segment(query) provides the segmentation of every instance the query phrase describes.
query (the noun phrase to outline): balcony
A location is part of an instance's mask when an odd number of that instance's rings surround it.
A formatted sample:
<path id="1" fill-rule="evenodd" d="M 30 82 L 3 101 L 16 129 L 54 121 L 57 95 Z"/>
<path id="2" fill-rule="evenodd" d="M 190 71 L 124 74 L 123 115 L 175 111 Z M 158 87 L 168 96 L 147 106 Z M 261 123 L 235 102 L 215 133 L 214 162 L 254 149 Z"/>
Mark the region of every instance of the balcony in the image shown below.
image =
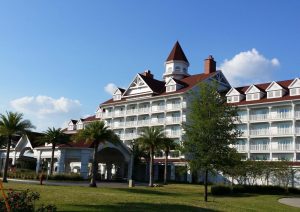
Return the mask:
<path id="1" fill-rule="evenodd" d="M 103 113 L 102 116 L 104 118 L 110 118 L 114 115 L 113 114 L 112 112 L 105 112 L 107 113 Z"/>
<path id="2" fill-rule="evenodd" d="M 266 113 L 267 114 L 260 114 L 250 115 L 250 121 L 267 121 L 269 117 L 270 116 Z"/>
<path id="3" fill-rule="evenodd" d="M 167 104 L 167 108 L 165 109 L 170 110 L 177 110 L 181 109 L 181 104 L 179 103 L 175 104 Z"/>
<path id="4" fill-rule="evenodd" d="M 300 150 L 300 143 L 296 143 L 296 150 Z"/>
<path id="5" fill-rule="evenodd" d="M 125 133 L 124 139 L 129 140 L 135 139 L 139 137 L 138 136 L 136 133 Z"/>
<path id="6" fill-rule="evenodd" d="M 300 127 L 296 127 L 295 129 L 295 133 L 298 135 L 300 135 Z"/>
<path id="7" fill-rule="evenodd" d="M 165 119 L 164 118 L 161 118 L 157 119 L 152 119 L 151 124 L 153 124 L 156 125 L 154 124 L 160 125 L 164 124 Z"/>
<path id="8" fill-rule="evenodd" d="M 113 125 L 114 128 L 120 128 L 124 127 L 124 122 L 115 122 Z"/>
<path id="9" fill-rule="evenodd" d="M 128 109 L 127 111 L 126 109 L 126 114 L 129 115 L 136 115 L 138 113 L 138 109 Z"/>
<path id="10" fill-rule="evenodd" d="M 247 148 L 246 149 L 246 145 L 236 145 L 234 146 L 237 151 L 240 152 L 245 152 Z"/>
<path id="11" fill-rule="evenodd" d="M 114 116 L 115 117 L 120 117 L 125 115 L 125 112 L 123 111 L 115 111 Z"/>
<path id="12" fill-rule="evenodd" d="M 128 127 L 133 127 L 137 125 L 137 122 L 135 121 L 126 121 L 126 122 L 125 126 Z"/>
<path id="13" fill-rule="evenodd" d="M 123 134 L 117 134 L 120 139 L 123 140 L 125 139 L 125 135 Z"/>
<path id="14" fill-rule="evenodd" d="M 272 135 L 289 135 L 293 134 L 293 132 L 292 128 L 278 128 L 277 131 L 272 133 Z"/>
<path id="15" fill-rule="evenodd" d="M 269 129 L 252 129 L 254 130 L 250 130 L 250 136 L 266 136 L 270 135 L 270 133 Z"/>
<path id="16" fill-rule="evenodd" d="M 293 144 L 291 143 L 287 144 L 278 144 L 278 147 L 276 148 L 272 148 L 273 151 L 292 151 L 293 149 Z"/>
<path id="17" fill-rule="evenodd" d="M 169 124 L 177 124 L 181 122 L 181 118 L 179 117 L 167 117 L 166 119 L 166 123 Z"/>
<path id="18" fill-rule="evenodd" d="M 150 120 L 138 120 L 138 126 L 148 126 L 150 124 Z"/>
<path id="19" fill-rule="evenodd" d="M 271 119 L 274 120 L 280 120 L 291 119 L 292 117 L 292 113 L 290 112 L 286 112 L 282 113 L 278 113 L 271 116 Z"/>
<path id="20" fill-rule="evenodd" d="M 138 109 L 139 114 L 148 114 L 150 112 L 150 108 L 148 107 L 142 107 Z"/>
<path id="21" fill-rule="evenodd" d="M 255 145 L 250 145 L 250 150 L 253 151 L 268 151 L 269 149 L 269 144 L 253 144 Z"/>
<path id="22" fill-rule="evenodd" d="M 165 106 L 164 105 L 160 105 L 162 106 L 152 107 L 152 112 L 160 112 L 165 110 Z"/>
<path id="23" fill-rule="evenodd" d="M 299 119 L 300 117 L 300 111 L 295 111 L 295 118 Z"/>
<path id="24" fill-rule="evenodd" d="M 181 136 L 181 131 L 179 130 L 173 130 L 172 131 L 168 131 L 164 134 L 168 137 L 171 138 L 176 138 Z"/>
<path id="25" fill-rule="evenodd" d="M 248 134 L 246 130 L 239 130 L 241 131 L 241 135 L 238 137 L 244 137 L 248 136 Z"/>

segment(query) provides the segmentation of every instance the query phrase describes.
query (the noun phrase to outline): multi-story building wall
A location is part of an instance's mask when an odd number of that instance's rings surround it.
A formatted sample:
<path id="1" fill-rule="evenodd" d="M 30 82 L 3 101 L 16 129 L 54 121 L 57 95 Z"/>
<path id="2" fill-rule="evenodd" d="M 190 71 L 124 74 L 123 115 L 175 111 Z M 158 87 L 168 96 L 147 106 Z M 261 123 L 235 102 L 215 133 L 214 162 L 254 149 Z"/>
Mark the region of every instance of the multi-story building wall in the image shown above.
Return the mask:
<path id="1" fill-rule="evenodd" d="M 236 146 L 237 150 L 243 155 L 245 159 L 264 160 L 279 160 L 300 161 L 300 81 L 297 77 L 296 79 L 259 84 L 253 84 L 248 86 L 233 88 L 227 93 L 227 102 L 238 106 L 240 122 L 237 124 L 242 133 Z"/>

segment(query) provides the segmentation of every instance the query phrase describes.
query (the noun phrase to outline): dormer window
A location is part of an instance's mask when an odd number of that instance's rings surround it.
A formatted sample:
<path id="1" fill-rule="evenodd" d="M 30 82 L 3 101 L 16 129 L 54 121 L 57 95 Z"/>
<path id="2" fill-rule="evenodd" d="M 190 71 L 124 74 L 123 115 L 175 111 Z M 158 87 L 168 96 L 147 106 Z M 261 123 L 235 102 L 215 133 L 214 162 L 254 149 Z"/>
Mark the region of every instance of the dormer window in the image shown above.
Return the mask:
<path id="1" fill-rule="evenodd" d="M 240 96 L 229 96 L 228 95 L 227 100 L 228 103 L 239 102 L 240 100 Z"/>
<path id="2" fill-rule="evenodd" d="M 300 82 L 299 78 L 296 78 L 288 87 L 290 91 L 290 96 L 293 96 L 300 95 Z"/>
<path id="3" fill-rule="evenodd" d="M 267 98 L 278 98 L 282 97 L 285 93 L 285 89 L 280 85 L 277 82 L 273 81 L 267 88 L 266 90 L 267 94 Z"/>
<path id="4" fill-rule="evenodd" d="M 260 93 L 251 93 L 246 95 L 246 99 L 247 101 L 258 100 L 260 99 Z"/>
<path id="5" fill-rule="evenodd" d="M 282 90 L 278 90 L 276 91 L 271 91 L 267 92 L 267 98 L 277 98 L 282 97 Z"/>
<path id="6" fill-rule="evenodd" d="M 251 85 L 245 92 L 246 96 L 246 101 L 250 101 L 262 99 L 260 98 L 263 96 L 263 92 L 257 87 L 255 85 Z"/>
<path id="7" fill-rule="evenodd" d="M 166 86 L 166 90 L 167 92 L 171 92 L 176 91 L 176 85 L 169 85 L 171 86 Z"/>
<path id="8" fill-rule="evenodd" d="M 240 93 L 237 89 L 233 88 L 232 87 L 226 95 L 227 99 L 227 103 L 229 103 L 240 102 L 243 98 L 244 100 L 244 95 Z"/>
<path id="9" fill-rule="evenodd" d="M 121 100 L 121 94 L 115 94 L 113 97 L 113 99 L 114 101 L 119 100 Z"/>

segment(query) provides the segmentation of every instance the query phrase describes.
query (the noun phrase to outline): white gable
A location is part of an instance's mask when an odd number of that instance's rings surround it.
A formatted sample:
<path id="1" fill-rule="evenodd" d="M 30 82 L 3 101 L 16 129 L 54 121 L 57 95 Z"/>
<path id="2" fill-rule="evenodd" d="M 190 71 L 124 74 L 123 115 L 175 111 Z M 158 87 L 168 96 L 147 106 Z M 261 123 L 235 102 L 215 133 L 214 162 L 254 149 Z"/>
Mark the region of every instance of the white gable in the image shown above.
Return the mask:
<path id="1" fill-rule="evenodd" d="M 114 95 L 121 95 L 122 93 L 120 89 L 118 88 L 114 93 Z"/>
<path id="2" fill-rule="evenodd" d="M 240 91 L 239 93 L 235 88 L 231 88 L 226 95 L 227 96 L 236 96 L 240 95 Z"/>
<path id="3" fill-rule="evenodd" d="M 279 84 L 274 81 L 268 86 L 269 87 L 265 90 L 267 91 L 271 91 L 282 90 L 283 89 Z"/>
<path id="4" fill-rule="evenodd" d="M 173 78 L 170 78 L 167 82 L 165 86 L 176 85 L 177 84 Z"/>
<path id="5" fill-rule="evenodd" d="M 15 149 L 18 151 L 20 151 L 25 148 L 28 147 L 32 149 L 32 145 L 27 135 L 23 135 L 19 140 L 17 144 L 16 145 Z"/>
<path id="6" fill-rule="evenodd" d="M 287 87 L 290 88 L 300 88 L 300 82 L 299 78 L 298 78 L 294 79 L 294 81 Z"/>
<path id="7" fill-rule="evenodd" d="M 256 93 L 262 92 L 254 85 L 251 85 L 245 92 L 245 94 Z"/>
<path id="8" fill-rule="evenodd" d="M 134 95 L 132 96 L 136 95 L 148 93 L 153 93 L 153 91 L 152 90 L 142 78 L 138 73 L 131 83 L 127 90 L 124 92 L 124 96 L 129 96 Z"/>

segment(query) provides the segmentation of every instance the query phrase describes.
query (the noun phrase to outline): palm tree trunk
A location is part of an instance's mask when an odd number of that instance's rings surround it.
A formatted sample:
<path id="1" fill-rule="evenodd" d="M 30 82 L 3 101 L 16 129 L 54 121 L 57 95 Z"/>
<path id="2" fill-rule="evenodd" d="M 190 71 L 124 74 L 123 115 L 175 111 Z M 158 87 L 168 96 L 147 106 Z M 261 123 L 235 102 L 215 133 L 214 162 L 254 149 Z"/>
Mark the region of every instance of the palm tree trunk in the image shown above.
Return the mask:
<path id="1" fill-rule="evenodd" d="M 97 187 L 96 182 L 96 177 L 98 169 L 98 165 L 96 155 L 97 157 L 98 144 L 96 141 L 94 144 L 93 162 L 92 167 L 92 176 L 90 184 L 90 187 Z"/>
<path id="2" fill-rule="evenodd" d="M 6 157 L 4 169 L 3 178 L 3 182 L 8 182 L 7 180 L 7 176 L 9 161 L 9 157 L 11 142 L 12 137 L 10 136 L 8 136 L 7 147 L 6 153 Z"/>
<path id="3" fill-rule="evenodd" d="M 164 175 L 164 183 L 166 186 L 167 182 L 167 173 L 168 159 L 169 151 L 165 151 L 165 160 Z"/>
<path id="4" fill-rule="evenodd" d="M 205 169 L 205 175 L 204 184 L 205 188 L 204 197 L 205 202 L 209 201 L 208 200 L 208 169 Z"/>
<path id="5" fill-rule="evenodd" d="M 149 175 L 149 186 L 152 187 L 153 187 L 153 151 L 151 148 L 150 153 L 150 163 L 149 170 L 150 168 Z"/>
<path id="6" fill-rule="evenodd" d="M 55 147 L 55 143 L 52 143 L 52 151 L 51 158 L 50 171 L 50 175 L 54 174 L 53 173 L 54 165 L 54 155 Z"/>

